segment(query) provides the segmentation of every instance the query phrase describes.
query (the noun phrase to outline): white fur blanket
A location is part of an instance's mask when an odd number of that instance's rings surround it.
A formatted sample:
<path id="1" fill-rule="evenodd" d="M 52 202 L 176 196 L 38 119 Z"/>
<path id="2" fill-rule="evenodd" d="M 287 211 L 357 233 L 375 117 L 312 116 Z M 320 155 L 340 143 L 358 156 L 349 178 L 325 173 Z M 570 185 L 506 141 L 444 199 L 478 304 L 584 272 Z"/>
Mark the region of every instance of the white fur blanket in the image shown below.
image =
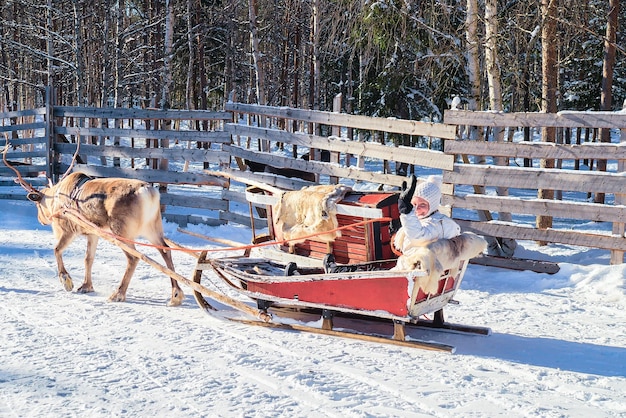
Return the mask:
<path id="1" fill-rule="evenodd" d="M 435 294 L 438 290 L 438 284 L 442 275 L 446 270 L 450 270 L 450 275 L 455 277 L 458 273 L 461 260 L 468 260 L 481 254 L 487 248 L 487 241 L 482 237 L 472 233 L 466 232 L 458 236 L 450 239 L 440 239 L 422 247 L 413 247 L 399 257 L 396 266 L 391 270 L 400 271 L 422 271 L 426 274 L 417 278 L 416 283 L 426 294 Z"/>
<path id="2" fill-rule="evenodd" d="M 283 239 L 289 240 L 291 245 L 305 240 L 300 238 L 314 234 L 320 234 L 310 239 L 323 242 L 331 242 L 341 235 L 339 231 L 332 231 L 338 227 L 336 215 L 336 206 L 352 188 L 342 185 L 319 185 L 305 187 L 298 191 L 289 191 L 282 194 L 279 201 L 274 208 L 274 213 L 277 228 L 281 231 Z"/>

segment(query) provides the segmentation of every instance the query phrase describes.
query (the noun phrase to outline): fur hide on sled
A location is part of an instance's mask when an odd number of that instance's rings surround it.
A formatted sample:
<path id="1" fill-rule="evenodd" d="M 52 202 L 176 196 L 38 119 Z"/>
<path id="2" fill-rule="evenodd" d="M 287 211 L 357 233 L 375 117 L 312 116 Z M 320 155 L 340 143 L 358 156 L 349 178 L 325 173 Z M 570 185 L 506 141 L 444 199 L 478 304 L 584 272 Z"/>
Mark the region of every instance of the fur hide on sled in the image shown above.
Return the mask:
<path id="1" fill-rule="evenodd" d="M 342 234 L 338 231 L 332 231 L 338 227 L 336 212 L 336 206 L 351 189 L 342 185 L 319 185 L 305 187 L 300 190 L 284 192 L 280 197 L 279 201 L 273 209 L 277 227 L 282 235 L 282 239 L 289 240 L 290 247 L 297 243 L 305 241 L 306 237 L 316 234 L 312 240 L 330 243 Z"/>
<path id="2" fill-rule="evenodd" d="M 398 258 L 396 266 L 391 270 L 400 271 L 424 271 L 426 275 L 417 278 L 416 284 L 426 294 L 437 294 L 439 281 L 446 269 L 450 271 L 450 276 L 457 277 L 461 260 L 468 260 L 481 254 L 487 248 L 487 241 L 482 237 L 472 233 L 466 232 L 450 239 L 440 239 L 425 246 L 412 248 Z"/>

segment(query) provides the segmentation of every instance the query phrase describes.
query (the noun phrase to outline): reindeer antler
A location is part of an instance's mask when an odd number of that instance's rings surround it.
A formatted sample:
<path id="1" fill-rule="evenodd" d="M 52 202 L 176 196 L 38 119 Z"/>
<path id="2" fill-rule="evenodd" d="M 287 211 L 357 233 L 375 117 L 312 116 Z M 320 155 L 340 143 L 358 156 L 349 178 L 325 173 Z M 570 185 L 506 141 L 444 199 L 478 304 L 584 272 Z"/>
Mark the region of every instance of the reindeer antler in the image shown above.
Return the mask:
<path id="1" fill-rule="evenodd" d="M 17 177 L 14 181 L 22 186 L 27 192 L 37 194 L 35 195 L 41 196 L 41 192 L 36 189 L 30 184 L 25 181 L 22 177 L 19 171 L 8 162 L 6 158 L 6 155 L 10 146 L 10 143 L 6 137 L 6 143 L 5 148 L 2 153 L 3 157 L 3 161 L 5 165 L 9 168 L 14 171 Z"/>
<path id="2" fill-rule="evenodd" d="M 80 147 L 80 136 L 77 136 L 77 147 L 72 159 L 71 163 L 66 171 L 59 180 L 59 181 L 63 179 L 69 174 L 73 167 L 75 163 L 79 153 Z"/>

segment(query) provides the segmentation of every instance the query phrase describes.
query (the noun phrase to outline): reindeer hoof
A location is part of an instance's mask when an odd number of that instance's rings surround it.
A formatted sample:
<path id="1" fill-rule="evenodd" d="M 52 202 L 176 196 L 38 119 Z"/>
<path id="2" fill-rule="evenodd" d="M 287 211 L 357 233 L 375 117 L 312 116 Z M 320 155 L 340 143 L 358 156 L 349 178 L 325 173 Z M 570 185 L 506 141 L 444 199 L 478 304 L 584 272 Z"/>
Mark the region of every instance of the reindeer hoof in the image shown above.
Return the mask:
<path id="1" fill-rule="evenodd" d="M 108 299 L 109 302 L 125 302 L 125 294 L 123 294 L 119 292 L 116 292 L 112 294 Z"/>
<path id="2" fill-rule="evenodd" d="M 88 285 L 84 284 L 77 289 L 77 293 L 89 293 L 94 292 L 94 289 L 92 285 Z"/>
<path id="3" fill-rule="evenodd" d="M 170 307 L 180 306 L 181 305 L 183 300 L 184 300 L 184 295 L 183 291 L 179 289 L 173 294 L 171 299 L 168 301 L 167 306 Z"/>
<path id="4" fill-rule="evenodd" d="M 61 283 L 66 291 L 71 292 L 73 288 L 73 282 L 71 278 L 68 273 L 64 273 L 59 275 L 59 278 Z"/>

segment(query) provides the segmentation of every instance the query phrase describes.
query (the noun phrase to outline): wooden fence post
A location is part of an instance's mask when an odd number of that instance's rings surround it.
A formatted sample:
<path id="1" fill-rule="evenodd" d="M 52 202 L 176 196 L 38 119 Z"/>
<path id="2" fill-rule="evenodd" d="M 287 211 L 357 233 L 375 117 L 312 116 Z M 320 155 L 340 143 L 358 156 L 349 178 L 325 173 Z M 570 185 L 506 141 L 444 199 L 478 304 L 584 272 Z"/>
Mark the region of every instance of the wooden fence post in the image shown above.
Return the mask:
<path id="1" fill-rule="evenodd" d="M 46 126 L 45 131 L 47 153 L 46 154 L 46 177 L 56 183 L 58 179 L 58 173 L 55 172 L 55 166 L 54 162 L 55 158 L 54 149 L 54 127 L 53 108 L 52 104 L 53 98 L 53 90 L 50 86 L 46 86 L 45 93 L 45 122 Z"/>
<path id="2" fill-rule="evenodd" d="M 624 252 L 617 250 L 611 250 L 610 264 L 622 264 L 624 261 Z M 612 232 L 614 235 L 618 235 L 624 237 L 626 230 L 626 223 L 613 223 Z M 614 205 L 622 205 L 626 204 L 626 194 L 619 194 L 615 193 Z M 617 172 L 622 173 L 626 170 L 626 160 L 621 159 L 616 163 L 618 163 Z M 626 129 L 621 129 L 620 143 L 626 143 Z M 623 110 L 626 110 L 626 100 L 624 103 Z"/>
<path id="3" fill-rule="evenodd" d="M 342 104 L 342 94 L 340 93 L 334 97 L 333 102 L 333 112 L 340 113 Z M 338 152 L 330 152 L 330 157 L 329 162 L 335 163 L 339 163 L 340 155 Z M 338 126 L 332 126 L 331 134 L 336 137 L 341 137 L 340 127 Z M 329 176 L 329 184 L 339 184 L 339 178 L 335 176 Z M 350 157 L 350 156 L 346 153 L 345 157 L 348 162 Z M 321 162 L 321 153 L 319 159 Z M 313 157 L 312 152 L 310 157 Z M 318 182 L 319 180 L 319 174 L 318 176 Z M 316 152 L 319 154 L 319 151 Z"/>

